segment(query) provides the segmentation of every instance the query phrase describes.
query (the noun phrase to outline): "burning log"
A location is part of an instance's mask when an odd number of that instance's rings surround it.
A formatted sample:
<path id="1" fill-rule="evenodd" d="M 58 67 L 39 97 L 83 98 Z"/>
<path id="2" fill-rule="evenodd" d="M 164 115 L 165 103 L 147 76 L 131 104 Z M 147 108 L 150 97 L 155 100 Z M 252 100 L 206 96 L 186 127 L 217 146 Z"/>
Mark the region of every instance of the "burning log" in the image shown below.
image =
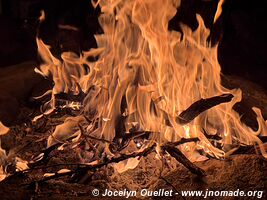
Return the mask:
<path id="1" fill-rule="evenodd" d="M 222 94 L 224 95 L 216 96 L 205 99 L 201 99 L 195 102 L 184 111 L 176 118 L 176 122 L 179 124 L 184 125 L 191 122 L 194 119 L 200 114 L 203 112 L 216 106 L 223 103 L 229 102 L 232 100 L 233 96 L 232 94 Z M 126 147 L 130 140 L 137 137 L 150 135 L 153 132 L 147 131 L 133 131 L 133 132 L 129 134 L 125 134 L 125 130 L 124 125 L 126 118 L 125 116 L 121 116 L 120 120 L 118 120 L 116 128 L 116 137 L 115 137 L 113 142 L 110 146 L 110 148 L 113 152 L 115 151 L 119 151 Z M 216 135 L 209 135 L 204 129 L 203 131 L 205 136 L 210 139 L 220 140 L 222 138 Z M 122 142 L 119 145 L 118 140 L 122 138 Z M 170 122 L 166 120 L 166 124 L 170 126 Z M 194 139 L 194 137 L 192 141 L 196 140 Z M 180 143 L 180 141 L 177 142 Z M 117 149 L 116 147 L 117 144 Z"/>
<path id="2" fill-rule="evenodd" d="M 56 100 L 59 104 L 60 106 L 60 102 L 65 102 L 66 105 L 66 102 L 76 102 L 82 104 L 83 101 L 86 95 L 85 93 L 81 91 L 78 95 L 63 93 L 64 92 L 56 94 L 55 93 L 55 98 Z"/>
<path id="3" fill-rule="evenodd" d="M 211 97 L 212 98 L 202 99 L 201 99 L 197 101 L 190 106 L 177 117 L 176 120 L 177 123 L 182 125 L 186 124 L 190 122 L 194 119 L 200 114 L 205 111 L 222 103 L 230 102 L 234 96 L 231 94 L 223 94 L 223 95 Z"/>
<path id="4" fill-rule="evenodd" d="M 124 133 L 124 136 L 117 139 L 111 143 L 110 142 L 109 149 L 113 152 L 117 152 L 122 150 L 127 147 L 131 140 L 135 139 L 136 138 L 147 138 L 153 133 L 150 131 L 133 131 L 135 132 L 127 133 L 129 134 Z M 118 141 L 121 140 L 121 142 Z"/>

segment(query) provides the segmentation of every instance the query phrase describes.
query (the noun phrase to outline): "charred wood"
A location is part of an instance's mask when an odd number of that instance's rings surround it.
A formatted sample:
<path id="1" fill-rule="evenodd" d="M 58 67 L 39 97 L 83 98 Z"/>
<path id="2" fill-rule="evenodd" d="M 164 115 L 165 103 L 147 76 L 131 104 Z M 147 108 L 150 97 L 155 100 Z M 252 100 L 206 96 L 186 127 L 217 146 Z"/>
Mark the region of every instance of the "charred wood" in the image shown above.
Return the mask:
<path id="1" fill-rule="evenodd" d="M 223 95 L 211 97 L 212 98 L 202 99 L 201 99 L 197 101 L 190 106 L 177 117 L 176 120 L 177 123 L 182 125 L 186 124 L 190 122 L 194 119 L 200 114 L 205 111 L 211 108 L 223 103 L 230 102 L 234 96 L 231 94 L 223 94 Z"/>
<path id="2" fill-rule="evenodd" d="M 205 175 L 205 171 L 195 165 L 190 161 L 189 161 L 183 153 L 178 149 L 174 146 L 169 144 L 165 145 L 161 148 L 166 151 L 179 162 L 182 164 L 193 173 L 200 176 L 204 176 Z"/>

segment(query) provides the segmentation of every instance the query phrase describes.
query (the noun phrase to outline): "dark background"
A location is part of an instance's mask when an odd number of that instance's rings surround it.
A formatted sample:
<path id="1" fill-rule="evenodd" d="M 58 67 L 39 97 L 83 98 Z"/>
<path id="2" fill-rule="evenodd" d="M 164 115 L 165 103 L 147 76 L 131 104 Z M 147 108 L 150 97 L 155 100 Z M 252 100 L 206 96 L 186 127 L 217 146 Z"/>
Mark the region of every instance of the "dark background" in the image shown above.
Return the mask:
<path id="1" fill-rule="evenodd" d="M 0 67 L 17 64 L 26 60 L 37 60 L 37 56 L 35 40 L 38 23 L 37 19 L 40 14 L 40 10 L 44 9 L 46 14 L 46 21 L 41 25 L 39 34 L 44 40 L 44 41 L 52 46 L 52 50 L 55 55 L 59 55 L 61 51 L 70 50 L 79 52 L 96 46 L 93 36 L 93 34 L 102 32 L 97 20 L 99 13 L 99 9 L 94 10 L 91 5 L 90 0 L 69 1 L 59 0 L 0 0 Z M 214 26 L 212 23 L 218 0 L 182 0 L 182 3 L 176 16 L 170 21 L 169 28 L 179 30 L 179 23 L 184 23 L 195 29 L 197 28 L 196 13 L 200 13 L 204 19 L 206 26 L 211 29 L 211 40 L 212 44 L 219 42 L 219 47 L 218 51 L 219 59 L 224 74 L 232 74 L 241 76 L 261 85 L 267 89 L 267 40 L 266 33 L 267 29 L 266 16 L 266 7 L 263 0 L 244 1 L 242 0 L 225 0 L 222 16 Z M 69 24 L 79 28 L 79 31 L 65 30 L 58 27 L 59 24 Z"/>

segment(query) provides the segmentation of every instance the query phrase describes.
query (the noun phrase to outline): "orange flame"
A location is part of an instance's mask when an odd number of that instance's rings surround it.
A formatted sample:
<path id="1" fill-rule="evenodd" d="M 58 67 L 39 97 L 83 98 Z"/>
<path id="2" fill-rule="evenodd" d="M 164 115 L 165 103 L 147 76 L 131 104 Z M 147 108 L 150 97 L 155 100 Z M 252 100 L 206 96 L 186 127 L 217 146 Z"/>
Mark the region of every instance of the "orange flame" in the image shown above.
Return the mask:
<path id="1" fill-rule="evenodd" d="M 241 123 L 239 115 L 232 108 L 234 104 L 242 100 L 241 89 L 230 90 L 222 86 L 220 76 L 221 70 L 217 57 L 217 46 L 211 48 L 207 41 L 210 31 L 205 26 L 201 17 L 196 15 L 199 25 L 196 31 L 192 31 L 188 26 L 181 25 L 183 36 L 178 32 L 168 30 L 168 22 L 176 14 L 177 8 L 180 4 L 179 0 L 99 0 L 93 2 L 95 6 L 100 5 L 102 13 L 99 18 L 104 34 L 95 36 L 99 48 L 85 52 L 79 57 L 73 53 L 65 52 L 61 55 L 63 62 L 61 62 L 52 55 L 47 45 L 37 38 L 38 51 L 46 64 L 41 65 L 38 72 L 46 76 L 52 75 L 54 83 L 53 94 L 61 92 L 78 93 L 78 84 L 87 95 L 84 101 L 84 113 L 92 120 L 99 119 L 97 128 L 89 133 L 97 137 L 112 141 L 115 136 L 115 128 L 122 115 L 126 116 L 125 127 L 128 133 L 134 124 L 140 129 L 154 132 L 153 139 L 160 143 L 171 141 L 178 141 L 182 138 L 198 137 L 201 142 L 188 144 L 181 148 L 190 160 L 197 160 L 195 150 L 201 148 L 207 153 L 218 158 L 223 158 L 229 144 L 241 144 L 248 145 L 262 142 L 256 137 L 261 134 L 266 135 L 266 122 L 262 117 L 259 109 L 254 108 L 259 124 L 259 129 L 255 132 L 249 127 Z M 207 98 L 224 93 L 232 93 L 234 97 L 231 102 L 222 104 L 204 112 L 187 125 L 179 125 L 174 118 L 193 103 L 202 98 Z M 225 147 L 223 151 L 212 145 L 203 133 L 204 128 L 208 134 L 219 135 L 222 139 L 221 144 Z M 96 62 L 88 62 L 87 57 L 100 56 Z M 122 100 L 126 98 L 126 109 L 121 111 Z M 214 20 L 216 21 L 222 10 L 218 10 Z M 83 64 L 87 64 L 89 73 L 84 70 Z M 266 157 L 265 150 L 261 148 L 262 153 Z M 170 125 L 166 125 L 165 120 L 170 121 Z M 221 9 L 221 0 L 218 9 Z"/>

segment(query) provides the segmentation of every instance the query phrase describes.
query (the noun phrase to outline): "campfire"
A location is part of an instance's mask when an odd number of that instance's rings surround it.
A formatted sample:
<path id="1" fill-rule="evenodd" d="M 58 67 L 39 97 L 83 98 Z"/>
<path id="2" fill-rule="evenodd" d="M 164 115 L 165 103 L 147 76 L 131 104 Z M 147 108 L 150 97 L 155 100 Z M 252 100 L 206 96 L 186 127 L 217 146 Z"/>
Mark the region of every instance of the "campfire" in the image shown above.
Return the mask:
<path id="1" fill-rule="evenodd" d="M 169 21 L 174 17 L 181 2 L 177 0 L 160 1 L 156 0 L 92 0 L 92 5 L 101 9 L 99 21 L 104 33 L 95 35 L 97 47 L 83 52 L 79 55 L 73 52 L 63 52 L 59 59 L 53 54 L 49 46 L 37 35 L 36 42 L 42 63 L 34 71 L 52 82 L 54 87 L 34 99 L 48 99 L 41 107 L 41 113 L 31 116 L 31 125 L 24 130 L 31 131 L 49 130 L 41 140 L 45 145 L 40 152 L 36 152 L 27 159 L 21 157 L 19 153 L 25 151 L 25 145 L 7 153 L 4 149 L 0 147 L 0 180 L 4 181 L 18 174 L 26 176 L 34 171 L 41 170 L 43 175 L 36 177 L 32 176 L 28 184 L 38 190 L 39 185 L 50 180 L 66 178 L 71 182 L 88 183 L 98 173 L 114 173 L 109 188 L 122 188 L 126 185 L 113 181 L 129 171 L 142 170 L 149 163 L 154 163 L 155 171 L 162 165 L 163 171 L 155 173 L 170 186 L 163 174 L 177 169 L 177 164 L 183 166 L 191 173 L 199 177 L 205 177 L 208 173 L 196 163 L 212 160 L 224 160 L 242 149 L 256 149 L 263 157 L 267 157 L 263 141 L 267 133 L 267 123 L 263 118 L 260 109 L 253 107 L 259 127 L 256 131 L 241 121 L 241 117 L 233 108 L 242 98 L 242 91 L 238 89 L 227 89 L 221 83 L 221 69 L 217 56 L 217 45 L 212 46 L 209 41 L 210 32 L 200 15 L 196 16 L 198 27 L 194 30 L 184 24 L 180 24 L 181 32 L 168 30 Z M 0 123 L 0 135 L 9 135 L 12 128 Z M 223 1 L 219 1 L 214 18 L 214 24 L 221 15 Z M 66 162 L 52 163 L 60 155 L 66 156 Z M 41 25 L 46 19 L 46 14 L 43 10 L 38 20 Z M 127 188 L 138 190 L 142 184 L 135 183 Z M 69 25 L 59 27 L 76 31 L 76 27 Z M 148 182 L 154 187 L 158 179 Z M 68 164 L 70 156 L 74 162 Z"/>

